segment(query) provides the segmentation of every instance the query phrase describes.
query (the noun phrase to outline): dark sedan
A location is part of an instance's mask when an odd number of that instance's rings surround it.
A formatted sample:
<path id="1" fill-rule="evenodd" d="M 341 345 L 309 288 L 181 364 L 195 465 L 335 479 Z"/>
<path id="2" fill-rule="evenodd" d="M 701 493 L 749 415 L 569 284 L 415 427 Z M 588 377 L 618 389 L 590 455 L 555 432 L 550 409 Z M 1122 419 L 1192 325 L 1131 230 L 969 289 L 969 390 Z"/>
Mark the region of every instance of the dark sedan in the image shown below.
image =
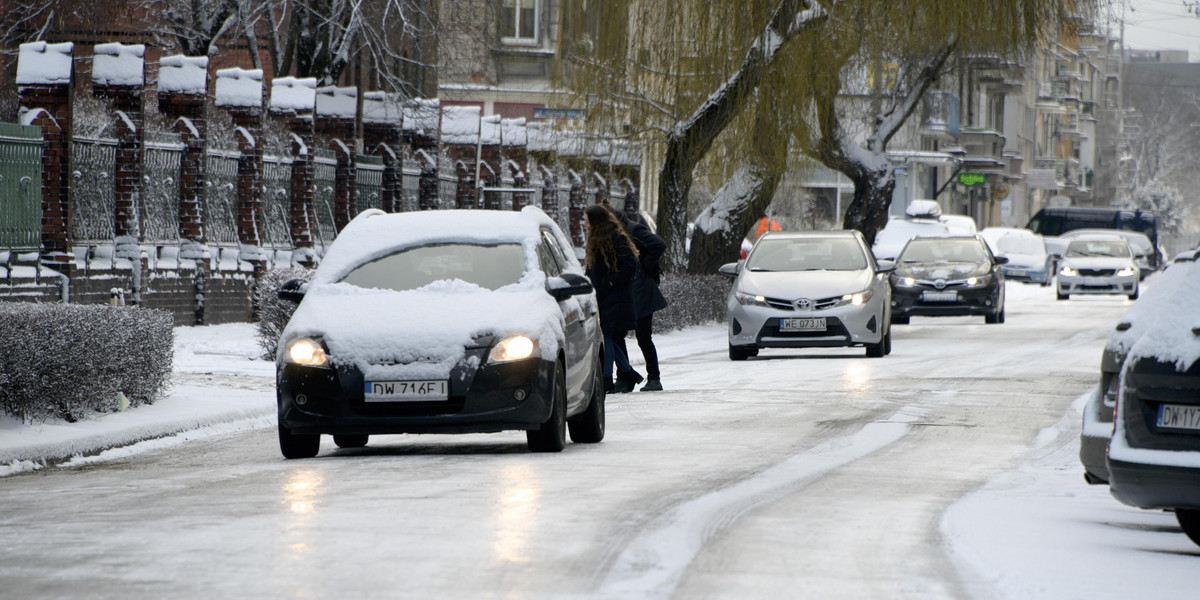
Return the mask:
<path id="1" fill-rule="evenodd" d="M 1006 257 L 993 255 L 980 236 L 949 236 L 945 237 L 918 237 L 909 241 L 899 255 L 896 270 L 890 277 L 892 289 L 892 323 L 908 324 L 911 316 L 940 316 L 983 315 L 987 323 L 1003 323 L 1005 319 L 1004 276 L 1000 266 L 1007 263 Z"/>
<path id="2" fill-rule="evenodd" d="M 362 213 L 340 233 L 305 290 L 302 301 L 280 338 L 277 379 L 279 444 L 286 458 L 312 457 L 319 452 L 321 434 L 330 434 L 338 447 L 363 447 L 371 435 L 409 433 L 470 433 L 525 430 L 531 451 L 562 451 L 568 427 L 575 442 L 598 443 L 604 436 L 604 393 L 601 366 L 601 338 L 594 294 L 562 231 L 540 210 L 528 207 L 519 213 L 492 211 L 440 211 L 394 214 L 373 210 Z M 295 286 L 286 286 L 281 296 L 298 296 Z"/>

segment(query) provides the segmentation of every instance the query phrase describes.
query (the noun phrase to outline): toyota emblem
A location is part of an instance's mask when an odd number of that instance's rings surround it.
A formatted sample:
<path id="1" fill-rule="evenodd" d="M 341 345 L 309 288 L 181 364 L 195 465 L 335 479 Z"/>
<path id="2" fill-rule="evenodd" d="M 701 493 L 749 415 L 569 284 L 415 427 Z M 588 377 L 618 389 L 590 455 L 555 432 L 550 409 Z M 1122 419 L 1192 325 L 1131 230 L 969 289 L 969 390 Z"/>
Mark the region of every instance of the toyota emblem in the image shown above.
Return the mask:
<path id="1" fill-rule="evenodd" d="M 942 290 L 946 287 L 946 283 L 945 280 L 941 279 L 937 279 L 934 283 L 934 285 L 938 290 Z"/>
<path id="2" fill-rule="evenodd" d="M 795 306 L 797 310 L 810 310 L 812 303 L 812 301 L 808 299 L 803 298 L 795 301 Z"/>

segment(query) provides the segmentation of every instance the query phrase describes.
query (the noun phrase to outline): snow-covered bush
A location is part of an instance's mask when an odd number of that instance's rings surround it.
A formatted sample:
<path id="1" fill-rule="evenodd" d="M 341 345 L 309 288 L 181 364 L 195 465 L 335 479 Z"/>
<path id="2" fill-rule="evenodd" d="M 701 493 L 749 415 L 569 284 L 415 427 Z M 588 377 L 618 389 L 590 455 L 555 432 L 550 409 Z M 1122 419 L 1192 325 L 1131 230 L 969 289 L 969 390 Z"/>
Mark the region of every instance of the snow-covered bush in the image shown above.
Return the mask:
<path id="1" fill-rule="evenodd" d="M 0 303 L 0 409 L 6 414 L 28 421 L 57 417 L 73 422 L 97 412 L 112 412 L 130 406 L 151 403 L 163 393 L 169 383 L 173 356 L 173 318 L 170 312 L 128 307 L 23 303 Z"/>
<path id="2" fill-rule="evenodd" d="M 668 301 L 668 306 L 654 315 L 654 328 L 656 332 L 663 333 L 682 329 L 686 327 L 710 323 L 724 320 L 726 316 L 726 299 L 733 281 L 722 275 L 667 274 L 663 275 L 659 288 Z"/>
<path id="3" fill-rule="evenodd" d="M 296 266 L 275 267 L 263 275 L 258 282 L 254 297 L 255 311 L 257 318 L 256 327 L 259 345 L 264 350 L 263 359 L 274 361 L 279 337 L 298 305 L 294 302 L 278 298 L 278 291 L 283 284 L 292 279 L 308 280 L 314 271 Z"/>

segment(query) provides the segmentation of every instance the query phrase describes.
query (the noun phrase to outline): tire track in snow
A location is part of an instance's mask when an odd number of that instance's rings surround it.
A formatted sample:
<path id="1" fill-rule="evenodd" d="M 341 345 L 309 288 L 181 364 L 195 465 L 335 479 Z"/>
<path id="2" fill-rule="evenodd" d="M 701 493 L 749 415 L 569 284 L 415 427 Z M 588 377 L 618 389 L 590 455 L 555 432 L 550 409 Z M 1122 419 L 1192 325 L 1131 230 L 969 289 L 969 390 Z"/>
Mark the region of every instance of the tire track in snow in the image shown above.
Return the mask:
<path id="1" fill-rule="evenodd" d="M 754 508 L 778 499 L 803 487 L 829 472 L 890 445 L 904 437 L 911 429 L 911 425 L 925 415 L 925 410 L 909 405 L 884 420 L 870 423 L 854 434 L 833 439 L 791 457 L 747 479 L 688 501 L 671 510 L 634 538 L 619 555 L 603 580 L 597 595 L 602 598 L 670 598 L 690 564 L 702 549 L 706 541 Z"/>

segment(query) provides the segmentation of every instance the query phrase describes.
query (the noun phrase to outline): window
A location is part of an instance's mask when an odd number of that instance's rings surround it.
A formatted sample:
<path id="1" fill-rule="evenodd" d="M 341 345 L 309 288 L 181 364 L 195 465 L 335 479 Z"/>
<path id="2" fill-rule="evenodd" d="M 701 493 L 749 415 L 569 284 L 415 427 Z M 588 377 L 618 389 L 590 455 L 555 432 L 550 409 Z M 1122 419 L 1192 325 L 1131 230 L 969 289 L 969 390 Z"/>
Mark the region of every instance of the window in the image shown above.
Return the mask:
<path id="1" fill-rule="evenodd" d="M 501 0 L 500 23 L 500 30 L 502 41 L 508 43 L 533 45 L 537 43 L 538 4 L 539 0 Z"/>

